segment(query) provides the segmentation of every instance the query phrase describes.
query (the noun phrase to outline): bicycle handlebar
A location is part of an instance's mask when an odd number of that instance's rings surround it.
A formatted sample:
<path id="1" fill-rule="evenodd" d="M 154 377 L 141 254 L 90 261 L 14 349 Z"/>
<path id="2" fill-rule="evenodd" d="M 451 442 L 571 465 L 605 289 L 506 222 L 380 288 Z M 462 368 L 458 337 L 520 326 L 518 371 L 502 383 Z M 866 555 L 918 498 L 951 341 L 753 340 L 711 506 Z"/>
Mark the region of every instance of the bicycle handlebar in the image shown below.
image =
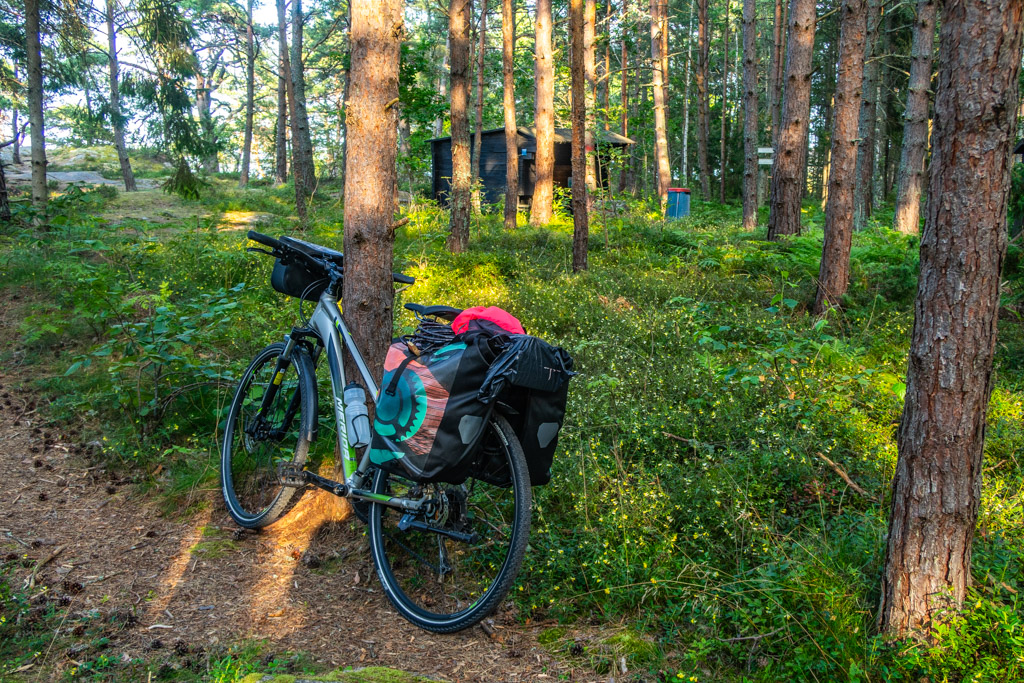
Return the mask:
<path id="1" fill-rule="evenodd" d="M 273 250 L 273 255 L 278 258 L 288 255 L 293 255 L 297 254 L 320 267 L 325 267 L 325 262 L 318 258 L 291 244 L 286 243 L 267 235 L 251 230 L 247 232 L 247 237 L 251 240 L 269 247 Z M 415 283 L 415 278 L 399 273 L 392 272 L 393 282 L 411 285 Z"/>

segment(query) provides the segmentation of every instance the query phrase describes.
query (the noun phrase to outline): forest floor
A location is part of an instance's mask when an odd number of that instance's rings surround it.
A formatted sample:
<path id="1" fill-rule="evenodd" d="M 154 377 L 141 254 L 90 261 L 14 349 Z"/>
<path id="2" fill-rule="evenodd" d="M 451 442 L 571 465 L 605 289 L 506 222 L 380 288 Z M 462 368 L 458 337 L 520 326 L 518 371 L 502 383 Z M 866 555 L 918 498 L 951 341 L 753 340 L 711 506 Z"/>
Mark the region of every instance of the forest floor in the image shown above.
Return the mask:
<path id="1" fill-rule="evenodd" d="M 499 681 L 586 680 L 596 675 L 574 672 L 554 659 L 536 640 L 545 625 L 519 626 L 513 614 L 498 612 L 489 623 L 491 636 L 478 626 L 457 635 L 439 636 L 415 628 L 394 613 L 377 584 L 362 526 L 341 513 L 323 515 L 324 502 L 311 493 L 288 518 L 259 533 L 238 530 L 227 516 L 216 489 L 195 490 L 198 513 L 165 515 L 116 472 L 94 464 L 88 454 L 100 446 L 75 442 L 76 428 L 60 427 L 47 420 L 47 398 L 28 389 L 35 368 L 13 361 L 0 368 L 0 479 L 8 483 L 7 494 L 0 499 L 0 545 L 6 562 L 23 558 L 10 583 L 16 589 L 24 589 L 46 634 L 37 657 L 18 671 L 19 680 L 51 680 L 98 657 L 136 663 L 134 677 L 144 681 L 151 671 L 200 670 L 219 652 L 242 643 L 255 643 L 267 664 L 281 653 L 310 653 L 313 668 L 389 666 L 448 681 Z M 0 343 L 16 350 L 17 307 L 6 307 L 0 317 Z M 0 671 L 2 681 L 13 672 Z"/>

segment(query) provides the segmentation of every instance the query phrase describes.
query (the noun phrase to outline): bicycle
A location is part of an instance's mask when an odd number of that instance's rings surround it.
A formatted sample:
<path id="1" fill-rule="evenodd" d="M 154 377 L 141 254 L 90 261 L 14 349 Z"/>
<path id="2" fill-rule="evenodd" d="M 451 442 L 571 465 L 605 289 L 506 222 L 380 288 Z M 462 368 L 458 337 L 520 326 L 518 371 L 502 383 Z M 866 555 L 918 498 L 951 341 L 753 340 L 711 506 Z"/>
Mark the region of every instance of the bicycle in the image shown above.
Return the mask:
<path id="1" fill-rule="evenodd" d="M 492 414 L 480 449 L 484 456 L 508 467 L 508 480 L 493 484 L 472 476 L 462 484 L 421 484 L 373 466 L 366 447 L 360 455 L 349 439 L 346 412 L 344 354 L 349 353 L 361 379 L 375 404 L 380 391 L 351 335 L 339 305 L 344 274 L 342 253 L 288 236 L 277 239 L 250 230 L 248 238 L 271 249 L 248 248 L 276 258 L 272 281 L 276 290 L 317 304 L 306 324 L 294 327 L 283 341 L 267 346 L 254 357 L 241 379 L 228 412 L 221 454 L 222 491 L 230 516 L 243 528 L 263 528 L 284 516 L 312 486 L 349 500 L 361 521 L 368 525 L 371 553 L 380 583 L 391 604 L 410 622 L 430 632 L 451 633 L 468 628 L 492 613 L 507 595 L 521 567 L 529 536 L 532 501 L 528 468 L 522 446 L 499 405 Z M 336 452 L 341 454 L 342 481 L 332 480 L 308 468 L 320 427 L 316 370 L 326 355 L 336 434 Z M 452 307 L 406 304 L 417 316 L 450 321 L 461 311 Z M 416 281 L 411 277 L 393 272 L 393 281 L 410 285 Z"/>

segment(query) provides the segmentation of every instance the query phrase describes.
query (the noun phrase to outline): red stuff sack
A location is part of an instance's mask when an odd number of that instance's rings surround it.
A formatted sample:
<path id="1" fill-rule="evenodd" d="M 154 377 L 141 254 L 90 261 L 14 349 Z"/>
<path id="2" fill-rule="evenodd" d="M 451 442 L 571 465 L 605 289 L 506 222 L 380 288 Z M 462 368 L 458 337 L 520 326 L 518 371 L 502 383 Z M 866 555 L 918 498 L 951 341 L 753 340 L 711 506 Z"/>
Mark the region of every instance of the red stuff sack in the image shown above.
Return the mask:
<path id="1" fill-rule="evenodd" d="M 474 307 L 463 310 L 452 322 L 452 329 L 455 334 L 462 334 L 468 330 L 471 322 L 476 321 L 482 330 L 493 333 L 520 334 L 525 334 L 525 331 L 519 320 L 506 311 L 497 307 L 492 306 L 488 307 Z"/>

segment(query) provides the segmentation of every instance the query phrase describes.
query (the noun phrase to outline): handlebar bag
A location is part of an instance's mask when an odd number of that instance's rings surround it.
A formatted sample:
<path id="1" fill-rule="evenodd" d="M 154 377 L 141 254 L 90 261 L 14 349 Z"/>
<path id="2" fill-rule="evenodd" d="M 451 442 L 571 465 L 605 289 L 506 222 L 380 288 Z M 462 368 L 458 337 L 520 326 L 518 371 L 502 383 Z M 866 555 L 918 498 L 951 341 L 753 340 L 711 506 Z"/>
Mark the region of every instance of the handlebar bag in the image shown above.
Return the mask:
<path id="1" fill-rule="evenodd" d="M 370 461 L 382 469 L 418 482 L 462 483 L 468 475 L 493 405 L 480 399 L 479 390 L 490 365 L 498 355 L 497 339 L 485 334 L 465 334 L 456 337 L 452 342 L 434 351 L 416 355 L 404 341 L 398 341 L 390 346 L 384 365 L 384 375 L 375 411 L 374 432 L 370 446 Z"/>

